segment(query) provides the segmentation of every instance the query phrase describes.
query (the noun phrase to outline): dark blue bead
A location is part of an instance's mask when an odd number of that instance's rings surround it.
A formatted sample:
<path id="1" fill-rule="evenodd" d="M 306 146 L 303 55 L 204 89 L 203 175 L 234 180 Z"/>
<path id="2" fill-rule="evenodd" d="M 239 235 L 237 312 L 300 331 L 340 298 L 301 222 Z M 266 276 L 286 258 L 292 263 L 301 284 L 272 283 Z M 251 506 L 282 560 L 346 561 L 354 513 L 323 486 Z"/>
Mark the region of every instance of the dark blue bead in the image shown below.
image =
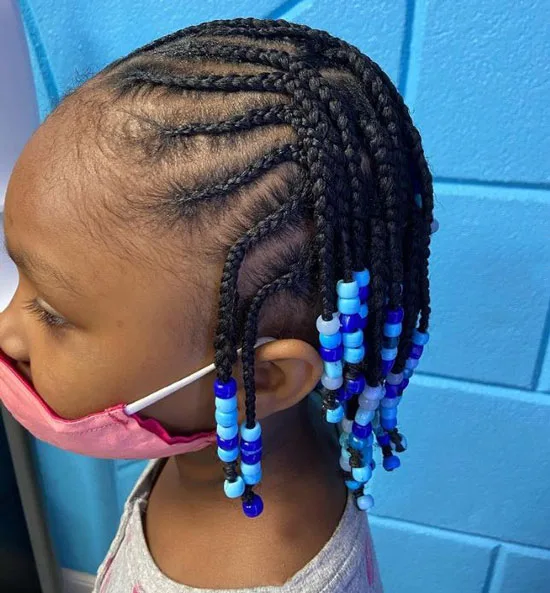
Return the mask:
<path id="1" fill-rule="evenodd" d="M 382 374 L 385 376 L 390 372 L 395 362 L 395 360 L 382 360 Z"/>
<path id="2" fill-rule="evenodd" d="M 368 423 L 366 426 L 362 426 L 353 421 L 352 430 L 353 435 L 360 439 L 367 439 L 372 432 L 372 424 Z"/>
<path id="3" fill-rule="evenodd" d="M 254 495 L 250 501 L 246 501 L 242 503 L 243 510 L 245 515 L 250 518 L 254 518 L 260 515 L 264 508 L 263 502 L 261 498 L 258 494 L 254 494 Z"/>
<path id="4" fill-rule="evenodd" d="M 361 373 L 356 378 L 346 379 L 345 386 L 346 386 L 346 390 L 352 394 L 358 394 L 362 393 L 365 388 L 366 383 L 365 378 Z"/>
<path id="5" fill-rule="evenodd" d="M 241 452 L 241 461 L 247 464 L 253 465 L 261 461 L 262 454 L 261 451 L 259 451 L 255 453 L 247 453 Z"/>
<path id="6" fill-rule="evenodd" d="M 383 433 L 382 435 L 377 436 L 377 441 L 380 446 L 383 446 L 390 445 L 390 438 L 388 434 L 387 433 Z"/>
<path id="7" fill-rule="evenodd" d="M 370 288 L 368 285 L 359 288 L 359 297 L 362 302 L 366 301 L 370 295 Z"/>
<path id="8" fill-rule="evenodd" d="M 367 317 L 363 318 L 359 316 L 358 327 L 358 329 L 364 330 L 366 328 L 367 324 Z M 364 343 L 365 349 L 367 349 L 367 345 L 368 344 Z"/>
<path id="9" fill-rule="evenodd" d="M 342 359 L 344 350 L 342 345 L 332 349 L 322 347 L 318 348 L 322 359 L 327 362 L 334 362 L 338 361 Z"/>
<path id="10" fill-rule="evenodd" d="M 396 398 L 399 392 L 399 386 L 386 383 L 385 393 L 385 397 L 390 398 Z"/>
<path id="11" fill-rule="evenodd" d="M 402 393 L 406 388 L 409 384 L 409 379 L 404 379 L 399 386 L 399 391 Z"/>
<path id="12" fill-rule="evenodd" d="M 404 312 L 403 308 L 399 307 L 398 309 L 388 309 L 386 315 L 386 322 L 392 324 L 402 323 L 404 316 Z"/>
<path id="13" fill-rule="evenodd" d="M 237 394 L 237 384 L 235 379 L 232 376 L 227 383 L 222 383 L 219 379 L 215 379 L 214 386 L 215 396 L 221 399 L 229 399 Z"/>
<path id="14" fill-rule="evenodd" d="M 393 455 L 386 457 L 384 457 L 383 461 L 383 465 L 384 469 L 388 471 L 392 471 L 400 467 L 400 460 L 397 456 Z"/>
<path id="15" fill-rule="evenodd" d="M 241 452 L 251 454 L 261 451 L 262 447 L 262 439 L 261 437 L 256 440 L 252 441 L 247 441 L 243 439 L 241 441 Z"/>
<path id="16" fill-rule="evenodd" d="M 337 397 L 338 401 L 343 402 L 347 401 L 353 397 L 353 394 L 351 393 L 346 389 L 342 386 L 337 391 Z"/>
<path id="17" fill-rule="evenodd" d="M 217 443 L 220 448 L 226 451 L 228 451 L 234 449 L 238 446 L 239 442 L 238 436 L 235 437 L 231 439 L 227 439 L 221 438 L 218 434 L 217 436 Z"/>
<path id="18" fill-rule="evenodd" d="M 423 346 L 419 345 L 413 344 L 410 350 L 409 357 L 415 359 L 419 359 L 421 356 L 423 352 Z"/>
<path id="19" fill-rule="evenodd" d="M 353 332 L 359 329 L 359 324 L 361 320 L 360 314 L 356 314 L 348 315 L 344 314 L 340 316 L 340 320 L 341 330 L 344 332 Z"/>
<path id="20" fill-rule="evenodd" d="M 388 349 L 397 347 L 399 344 L 400 338 L 398 337 L 390 337 L 392 338 L 385 337 L 383 343 L 384 347 Z"/>

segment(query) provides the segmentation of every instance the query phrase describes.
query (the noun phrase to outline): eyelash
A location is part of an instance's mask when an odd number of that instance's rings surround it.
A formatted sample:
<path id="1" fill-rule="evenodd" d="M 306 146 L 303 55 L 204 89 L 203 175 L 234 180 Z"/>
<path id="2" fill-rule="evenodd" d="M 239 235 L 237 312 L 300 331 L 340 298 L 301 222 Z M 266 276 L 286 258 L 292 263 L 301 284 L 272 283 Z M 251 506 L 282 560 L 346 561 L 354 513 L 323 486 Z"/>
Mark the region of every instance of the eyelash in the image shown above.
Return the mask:
<path id="1" fill-rule="evenodd" d="M 39 305 L 37 301 L 34 299 L 24 305 L 24 308 L 32 313 L 37 317 L 39 321 L 50 329 L 59 329 L 64 327 L 68 325 L 68 322 L 61 318 L 47 311 Z"/>

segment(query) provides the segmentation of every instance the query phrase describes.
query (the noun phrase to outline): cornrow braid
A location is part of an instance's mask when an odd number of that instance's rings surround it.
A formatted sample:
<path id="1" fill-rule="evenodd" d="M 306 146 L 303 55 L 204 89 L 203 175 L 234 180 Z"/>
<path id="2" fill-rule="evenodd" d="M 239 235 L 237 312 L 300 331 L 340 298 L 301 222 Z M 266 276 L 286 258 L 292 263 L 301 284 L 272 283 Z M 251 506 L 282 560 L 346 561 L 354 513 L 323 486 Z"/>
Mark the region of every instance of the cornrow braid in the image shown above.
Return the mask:
<path id="1" fill-rule="evenodd" d="M 166 96 L 169 103 L 202 97 L 217 110 L 219 96 L 235 109 L 228 115 L 200 117 L 181 122 L 178 112 L 166 122 L 150 116 L 147 122 L 161 149 L 155 154 L 160 163 L 177 161 L 179 147 L 200 136 L 223 165 L 213 179 L 188 187 L 178 180 L 170 180 L 170 189 L 158 203 L 158 209 L 181 219 L 205 220 L 221 212 L 233 230 L 225 248 L 214 343 L 216 411 L 218 454 L 224 465 L 226 495 L 242 499 L 244 513 L 253 518 L 262 512 L 263 502 L 252 488 L 261 481 L 261 427 L 256 418 L 255 350 L 261 311 L 269 297 L 281 293 L 289 301 L 315 305 L 324 372 L 317 387 L 326 421 L 340 425 L 341 469 L 360 509 L 366 510 L 374 504 L 366 489 L 374 467 L 373 448 L 375 437 L 382 451 L 384 469 L 391 471 L 400 465 L 396 454 L 406 449 L 406 438 L 397 429 L 396 409 L 428 339 L 430 307 L 428 264 L 433 217 L 433 186 L 419 135 L 397 90 L 378 65 L 352 46 L 322 31 L 280 20 L 238 19 L 214 21 L 183 29 L 140 48 L 104 70 L 119 97 L 137 101 L 142 89 Z M 232 373 L 241 341 L 246 421 L 237 427 L 237 386 Z M 275 175 L 285 185 L 284 193 L 246 205 Z M 238 150 L 254 137 L 269 144 L 260 155 Z M 274 248 L 261 276 L 250 270 L 258 254 Z M 277 246 L 292 234 L 299 245 L 278 252 Z M 224 167 L 224 160 L 240 164 Z"/>

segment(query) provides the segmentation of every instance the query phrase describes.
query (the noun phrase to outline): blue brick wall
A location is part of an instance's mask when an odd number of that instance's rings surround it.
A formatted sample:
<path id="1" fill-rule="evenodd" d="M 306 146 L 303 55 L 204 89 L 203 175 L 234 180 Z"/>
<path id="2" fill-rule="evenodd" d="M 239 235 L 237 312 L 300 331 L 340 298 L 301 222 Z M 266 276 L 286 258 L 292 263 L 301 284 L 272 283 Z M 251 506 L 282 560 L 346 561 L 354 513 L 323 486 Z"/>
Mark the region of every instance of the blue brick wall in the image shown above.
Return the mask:
<path id="1" fill-rule="evenodd" d="M 45 115 L 60 94 L 110 61 L 159 35 L 204 20 L 237 16 L 280 17 L 323 28 L 354 43 L 380 63 L 402 90 L 425 140 L 425 148 L 435 175 L 437 214 L 443 228 L 434 240 L 432 278 L 434 309 L 431 343 L 423 361 L 422 372 L 409 390 L 401 412 L 411 446 L 399 473 L 376 480 L 377 508 L 371 519 L 387 593 L 542 593 L 550 591 L 550 352 L 548 347 L 550 276 L 550 205 L 548 99 L 550 95 L 549 38 L 547 32 L 547 0 L 352 0 L 339 4 L 325 0 L 244 0 L 236 11 L 232 3 L 146 0 L 140 2 L 100 0 L 76 4 L 65 0 L 19 0 L 27 32 L 41 114 Z M 143 464 L 133 462 L 108 462 L 86 459 L 37 443 L 36 452 L 59 556 L 64 567 L 94 572 L 113 533 L 125 497 Z"/>

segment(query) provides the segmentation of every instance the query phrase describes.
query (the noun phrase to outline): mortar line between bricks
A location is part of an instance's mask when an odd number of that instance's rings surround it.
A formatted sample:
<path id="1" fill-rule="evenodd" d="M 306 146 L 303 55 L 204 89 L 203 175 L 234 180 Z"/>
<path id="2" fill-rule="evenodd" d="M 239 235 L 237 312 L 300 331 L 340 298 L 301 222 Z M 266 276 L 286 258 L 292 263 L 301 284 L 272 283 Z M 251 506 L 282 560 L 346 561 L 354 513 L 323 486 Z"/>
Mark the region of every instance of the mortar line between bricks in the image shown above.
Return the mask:
<path id="1" fill-rule="evenodd" d="M 490 593 L 493 586 L 494 579 L 495 573 L 495 568 L 497 564 L 498 560 L 501 555 L 502 545 L 500 544 L 491 551 L 489 564 L 486 576 L 485 582 L 481 591 L 481 593 Z"/>
<path id="2" fill-rule="evenodd" d="M 546 548 L 538 545 L 521 542 L 514 540 L 509 540 L 487 535 L 481 534 L 474 532 L 469 532 L 417 521 L 407 520 L 396 518 L 372 512 L 369 517 L 378 519 L 399 525 L 409 525 L 423 528 L 435 532 L 442 532 L 451 535 L 463 536 L 486 543 L 491 543 L 499 546 L 506 545 L 514 546 L 528 550 L 541 551 L 546 553 L 550 553 L 550 548 Z"/>

